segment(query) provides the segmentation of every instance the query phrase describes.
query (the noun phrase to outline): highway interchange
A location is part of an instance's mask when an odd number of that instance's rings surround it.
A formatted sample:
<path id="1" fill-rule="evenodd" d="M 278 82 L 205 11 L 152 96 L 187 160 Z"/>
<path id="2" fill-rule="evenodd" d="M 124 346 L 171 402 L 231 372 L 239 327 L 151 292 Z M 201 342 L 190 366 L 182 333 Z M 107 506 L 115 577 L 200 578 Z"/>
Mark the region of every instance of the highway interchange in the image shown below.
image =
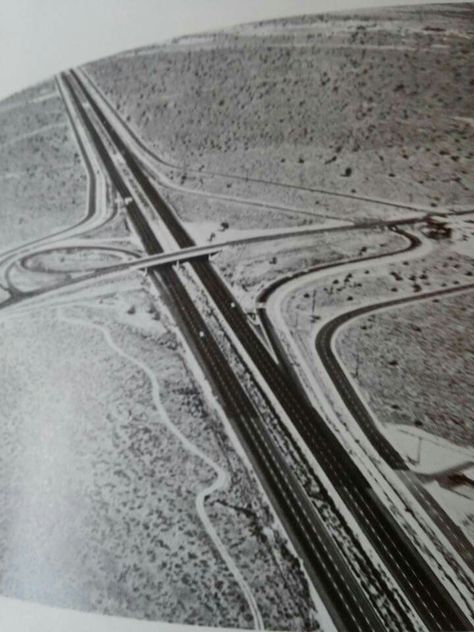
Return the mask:
<path id="1" fill-rule="evenodd" d="M 85 274 L 67 285 L 89 283 L 106 274 L 124 274 L 129 269 L 145 269 L 160 295 L 164 298 L 209 380 L 295 548 L 301 555 L 307 572 L 324 602 L 337 628 L 347 632 L 390 629 L 368 588 L 359 581 L 322 520 L 296 473 L 291 470 L 269 429 L 258 406 L 233 369 L 212 328 L 183 280 L 178 262 L 187 261 L 196 281 L 205 292 L 232 338 L 238 340 L 238 355 L 253 377 L 255 389 L 275 416 L 291 424 L 395 582 L 425 630 L 453 632 L 472 629 L 472 622 L 397 522 L 384 506 L 371 484 L 307 397 L 295 373 L 287 363 L 263 308 L 259 314 L 277 354 L 277 359 L 258 335 L 212 261 L 212 257 L 222 248 L 238 242 L 202 247 L 195 243 L 150 177 L 150 163 L 133 148 L 108 114 L 105 105 L 91 89 L 82 72 L 72 71 L 62 75 L 57 82 L 75 111 L 74 125 L 83 128 L 77 138 L 89 172 L 89 214 L 82 222 L 90 222 L 96 197 L 94 159 L 100 166 L 102 176 L 123 201 L 130 224 L 142 245 L 145 256 L 133 255 L 132 260 Z M 390 468 L 403 473 L 408 469 L 403 459 L 380 433 L 375 432 L 370 413 L 354 392 L 331 349 L 331 340 L 339 326 L 348 320 L 371 310 L 367 307 L 339 316 L 322 328 L 316 340 L 316 348 L 339 391 L 369 440 Z M 63 289 L 64 283 L 28 293 L 11 291 L 10 299 L 2 303 L 2 309 L 14 308 Z M 38 240 L 25 250 L 5 254 L 2 265 L 26 265 L 31 255 L 52 248 L 47 240 Z M 414 619 L 405 612 L 405 606 L 387 587 L 387 599 L 398 613 L 400 630 L 415 630 Z M 459 532 L 462 551 L 472 563 L 472 552 Z M 395 306 L 419 297 L 384 302 L 384 307 Z M 403 222 L 408 225 L 420 221 L 419 213 Z M 397 222 L 389 221 L 385 225 L 403 233 Z M 409 237 L 407 249 L 416 248 L 415 240 Z M 272 288 L 258 299 L 263 305 Z M 366 223 L 349 227 L 354 229 L 371 227 Z M 283 238 L 292 234 L 288 231 L 273 238 Z M 343 225 L 328 230 L 349 230 Z M 88 148 L 80 139 L 88 137 Z M 444 293 L 460 291 L 454 287 Z M 3 277 L 9 279 L 7 267 Z M 374 227 L 385 223 L 373 222 Z"/>

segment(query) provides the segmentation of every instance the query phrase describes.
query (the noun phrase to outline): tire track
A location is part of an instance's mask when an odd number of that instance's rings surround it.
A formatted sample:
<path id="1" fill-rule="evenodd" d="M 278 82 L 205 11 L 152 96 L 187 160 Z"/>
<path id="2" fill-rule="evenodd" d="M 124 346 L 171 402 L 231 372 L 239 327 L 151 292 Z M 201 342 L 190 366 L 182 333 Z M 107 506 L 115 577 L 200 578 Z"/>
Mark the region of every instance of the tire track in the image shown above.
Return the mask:
<path id="1" fill-rule="evenodd" d="M 118 355 L 126 361 L 131 363 L 144 372 L 151 384 L 153 400 L 159 415 L 160 422 L 173 434 L 187 451 L 200 460 L 213 470 L 216 476 L 214 480 L 210 485 L 199 492 L 196 498 L 196 511 L 205 529 L 224 562 L 236 581 L 247 602 L 253 618 L 255 629 L 260 630 L 264 629 L 263 619 L 251 589 L 243 577 L 235 562 L 228 552 L 206 512 L 205 501 L 211 494 L 226 487 L 229 480 L 229 474 L 224 469 L 211 459 L 186 437 L 171 420 L 161 400 L 161 394 L 159 385 L 155 375 L 148 365 L 128 354 L 115 343 L 109 329 L 101 325 L 79 318 L 65 315 L 62 309 L 58 309 L 58 319 L 72 326 L 94 329 L 100 333 L 109 347 Z"/>

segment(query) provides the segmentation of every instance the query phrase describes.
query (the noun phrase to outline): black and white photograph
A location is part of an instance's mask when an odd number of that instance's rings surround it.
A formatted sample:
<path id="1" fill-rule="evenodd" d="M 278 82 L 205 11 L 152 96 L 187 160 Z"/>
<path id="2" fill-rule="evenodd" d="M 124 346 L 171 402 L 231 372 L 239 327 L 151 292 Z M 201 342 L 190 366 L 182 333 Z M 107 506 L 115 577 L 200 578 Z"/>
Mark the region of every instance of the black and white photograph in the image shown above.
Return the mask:
<path id="1" fill-rule="evenodd" d="M 15 68 L 15 55 L 2 56 L 0 115 L 0 629 L 4 632 L 168 632 L 196 627 L 299 632 L 470 632 L 474 627 L 474 3 L 386 5 L 272 2 L 238 3 L 180 0 L 169 10 L 187 15 L 180 27 L 158 23 L 167 3 L 136 0 L 135 11 L 143 9 L 143 39 L 136 39 L 140 25 L 119 12 L 133 0 L 96 1 L 100 29 L 91 26 L 91 43 L 54 44 L 77 26 L 78 43 L 95 17 L 71 1 L 21 0 L 33 17 L 42 3 L 68 17 L 70 30 L 58 35 L 59 24 L 51 20 L 49 39 L 56 61 L 27 81 Z M 15 2 L 0 0 L 0 39 L 13 37 L 33 70 L 46 49 L 11 32 Z M 73 18 L 82 11 L 84 26 Z"/>

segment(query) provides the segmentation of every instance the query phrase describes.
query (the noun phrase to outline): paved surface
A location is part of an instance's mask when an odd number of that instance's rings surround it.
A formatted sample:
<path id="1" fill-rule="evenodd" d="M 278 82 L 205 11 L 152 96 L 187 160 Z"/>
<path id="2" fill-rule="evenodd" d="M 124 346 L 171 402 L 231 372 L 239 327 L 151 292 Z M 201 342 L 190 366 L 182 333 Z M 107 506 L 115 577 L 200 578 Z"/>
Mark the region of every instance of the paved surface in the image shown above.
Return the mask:
<path id="1" fill-rule="evenodd" d="M 412 300 L 421 300 L 425 297 L 429 298 L 430 294 L 425 294 L 403 299 L 397 299 L 350 311 L 329 321 L 317 334 L 316 347 L 322 361 L 342 398 L 374 447 L 392 468 L 397 471 L 398 475 L 412 495 L 419 503 L 471 569 L 474 569 L 474 547 L 459 527 L 424 488 L 416 474 L 409 470 L 401 456 L 379 430 L 369 412 L 348 382 L 331 349 L 331 340 L 340 325 L 359 315 Z M 266 336 L 280 363 L 297 382 L 298 377 L 279 339 L 267 314 L 265 305 L 272 293 L 290 280 L 318 271 L 332 269 L 363 261 L 379 260 L 394 254 L 411 251 L 419 245 L 419 238 L 401 229 L 392 227 L 408 239 L 408 245 L 401 250 L 382 255 L 377 255 L 334 263 L 320 265 L 308 270 L 281 277 L 267 286 L 260 294 L 257 301 L 259 318 Z M 465 288 L 460 286 L 447 290 L 448 293 L 463 291 L 473 286 L 468 284 Z"/>
<path id="2" fill-rule="evenodd" d="M 368 313 L 391 307 L 400 306 L 413 302 L 456 293 L 474 288 L 474 284 L 465 284 L 467 285 L 424 293 L 382 302 L 375 305 L 364 306 L 339 315 L 322 326 L 316 337 L 316 348 L 319 356 L 325 368 L 347 407 L 364 431 L 369 440 L 380 455 L 394 469 L 407 469 L 404 460 L 379 429 L 370 412 L 359 397 L 341 366 L 331 346 L 332 341 L 339 327 L 351 320 Z"/>
<path id="3" fill-rule="evenodd" d="M 374 305 L 361 307 L 339 315 L 324 325 L 319 331 L 316 337 L 316 350 L 326 370 L 351 414 L 361 427 L 371 443 L 380 455 L 395 470 L 406 470 L 402 456 L 397 452 L 379 429 L 370 411 L 358 395 L 340 364 L 332 348 L 331 343 L 339 328 L 349 321 L 365 314 L 392 307 L 401 306 L 414 302 L 468 291 L 474 289 L 474 283 L 464 285 L 386 301 Z M 461 530 L 447 515 L 416 480 L 416 477 L 412 477 L 410 489 L 420 503 L 425 508 L 447 537 L 453 546 L 473 570 L 474 568 L 474 549 L 471 543 Z"/>
<path id="4" fill-rule="evenodd" d="M 306 497 L 295 477 L 289 472 L 284 460 L 270 438 L 260 416 L 224 357 L 212 335 L 171 265 L 157 269 L 150 268 L 150 272 L 160 291 L 166 290 L 170 306 L 192 345 L 203 367 L 218 390 L 224 408 L 261 475 L 263 482 L 306 562 L 311 576 L 322 596 L 327 598 L 334 617 L 344 630 L 384 630 L 384 626 L 352 575 L 325 530 L 320 526 L 318 517 Z M 76 94 L 72 92 L 73 96 L 111 178 L 123 197 L 129 197 L 130 193 L 126 184 L 112 162 L 102 141 L 83 108 Z M 142 240 L 146 251 L 151 254 L 162 252 L 162 247 L 136 204 L 133 200 L 128 205 L 129 216 Z M 65 78 L 66 82 L 72 90 L 72 82 Z"/>
<path id="5" fill-rule="evenodd" d="M 291 376 L 276 363 L 248 323 L 247 318 L 209 261 L 198 261 L 191 264 L 221 313 L 238 338 L 277 399 L 315 456 L 357 522 L 391 571 L 429 629 L 452 631 L 471 630 L 470 624 L 427 565 L 375 497 L 367 481 L 314 408 L 308 402 Z M 327 596 L 332 611 L 341 627 L 347 630 L 386 630 L 374 609 L 370 606 L 344 563 L 338 560 L 335 548 L 319 526 L 317 518 L 298 491 L 298 485 L 267 433 L 261 419 L 207 328 L 205 323 L 172 267 L 152 271 L 157 284 L 165 289 L 177 319 L 182 325 L 202 364 L 216 386 L 224 406 L 254 462 L 270 495 L 306 562 L 308 569 L 323 597 Z M 107 171 L 123 198 L 132 197 L 128 207 L 129 215 L 149 254 L 162 253 L 162 248 L 145 219 L 84 108 L 78 95 L 87 100 L 103 128 L 122 155 L 129 170 L 181 248 L 193 247 L 194 243 L 144 173 L 139 163 L 114 130 L 93 98 L 86 91 L 74 72 L 65 79 Z"/>

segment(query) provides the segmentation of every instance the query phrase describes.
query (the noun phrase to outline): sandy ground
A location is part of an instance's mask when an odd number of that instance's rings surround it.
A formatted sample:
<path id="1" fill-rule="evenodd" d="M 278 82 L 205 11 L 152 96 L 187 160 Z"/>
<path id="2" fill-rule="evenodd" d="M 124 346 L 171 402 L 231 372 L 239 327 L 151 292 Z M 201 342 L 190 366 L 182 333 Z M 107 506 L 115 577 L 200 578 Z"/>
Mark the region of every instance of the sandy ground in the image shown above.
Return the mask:
<path id="1" fill-rule="evenodd" d="M 236 246 L 224 250 L 215 257 L 216 264 L 243 304 L 250 312 L 254 311 L 261 292 L 279 280 L 293 278 L 318 266 L 334 263 L 347 259 L 385 254 L 404 247 L 405 240 L 397 234 L 387 230 L 359 230 L 350 232 L 339 232 L 297 236 L 287 240 Z M 303 297 L 306 303 L 312 304 L 312 288 L 308 295 Z"/>
<path id="2" fill-rule="evenodd" d="M 423 14 L 408 9 L 310 17 L 239 28 L 219 34 L 181 40 L 166 45 L 111 58 L 89 65 L 88 70 L 133 129 L 165 159 L 181 166 L 183 178 L 190 178 L 189 170 L 211 171 L 333 190 L 435 209 L 472 204 L 472 110 L 470 92 L 473 47 L 469 30 L 472 17 L 472 6 L 441 6 L 424 9 Z M 364 216 L 367 210 L 361 207 L 352 210 L 353 217 Z M 378 215 L 386 215 L 393 211 L 381 208 Z"/>
<path id="3" fill-rule="evenodd" d="M 461 446 L 474 445 L 474 400 L 471 387 L 474 379 L 474 359 L 473 350 L 468 342 L 473 337 L 474 307 L 474 294 L 469 293 L 455 297 L 440 299 L 435 303 L 428 301 L 359 318 L 338 337 L 338 350 L 352 374 L 357 363 L 357 379 L 378 419 L 388 424 L 421 425 L 424 430 Z"/>
<path id="4" fill-rule="evenodd" d="M 1 503 L 5 509 L 1 523 L 1 593 L 58 606 L 109 614 L 208 625 L 253 627 L 257 615 L 269 629 L 318 629 L 305 580 L 275 523 L 265 500 L 256 492 L 254 479 L 238 456 L 215 411 L 210 410 L 183 359 L 183 351 L 168 320 L 152 307 L 151 298 L 142 289 L 123 294 L 111 292 L 108 297 L 2 322 L 1 340 L 3 361 Z"/>
<path id="5" fill-rule="evenodd" d="M 2 362 L 0 494 L 0 592 L 5 595 L 96 613 L 211 625 L 316 631 L 322 621 L 300 566 L 205 383 L 198 385 L 190 355 L 165 309 L 140 276 L 57 293 L 54 302 L 0 323 Z M 162 191 L 197 243 L 209 243 L 285 229 L 324 227 L 339 222 L 411 217 L 415 207 L 437 213 L 473 206 L 472 43 L 472 6 L 414 8 L 289 19 L 186 38 L 89 64 L 86 71 L 127 123 L 162 161 Z M 426 473 L 431 462 L 473 440 L 471 410 L 472 354 L 468 345 L 473 302 L 468 295 L 360 319 L 338 337 L 338 350 L 395 443 L 401 446 L 400 431 L 418 432 L 407 448 L 415 470 Z M 86 212 L 86 175 L 56 86 L 51 80 L 0 103 L 0 250 L 76 223 Z M 440 242 L 420 234 L 429 246 L 423 256 L 369 263 L 305 280 L 281 301 L 281 312 L 305 354 L 311 356 L 315 327 L 340 309 L 471 281 L 474 273 L 472 217 L 450 219 L 453 237 Z M 213 260 L 253 320 L 260 292 L 281 277 L 292 278 L 319 265 L 396 251 L 404 240 L 389 230 L 361 230 L 350 233 L 328 233 L 226 248 Z M 121 205 L 102 181 L 95 229 L 86 235 L 77 230 L 53 252 L 29 257 L 26 270 L 19 263 L 7 272 L 17 290 L 39 289 L 130 255 L 92 249 L 104 245 L 138 252 Z M 355 525 L 341 527 L 343 510 L 309 477 L 309 494 L 360 578 L 372 572 Z M 431 493 L 471 532 L 473 520 L 467 503 L 436 483 L 429 483 Z M 223 333 L 219 333 L 239 375 L 256 393 L 255 383 Z M 423 441 L 420 458 L 412 448 Z M 9 296 L 0 286 L 0 302 Z"/>
<path id="6" fill-rule="evenodd" d="M 85 214 L 86 196 L 86 179 L 75 140 L 69 126 L 65 108 L 53 82 L 49 81 L 19 94 L 0 104 L 0 181 L 2 192 L 0 203 L 0 219 L 2 226 L 0 237 L 0 248 L 4 249 L 49 234 L 78 220 Z"/>

